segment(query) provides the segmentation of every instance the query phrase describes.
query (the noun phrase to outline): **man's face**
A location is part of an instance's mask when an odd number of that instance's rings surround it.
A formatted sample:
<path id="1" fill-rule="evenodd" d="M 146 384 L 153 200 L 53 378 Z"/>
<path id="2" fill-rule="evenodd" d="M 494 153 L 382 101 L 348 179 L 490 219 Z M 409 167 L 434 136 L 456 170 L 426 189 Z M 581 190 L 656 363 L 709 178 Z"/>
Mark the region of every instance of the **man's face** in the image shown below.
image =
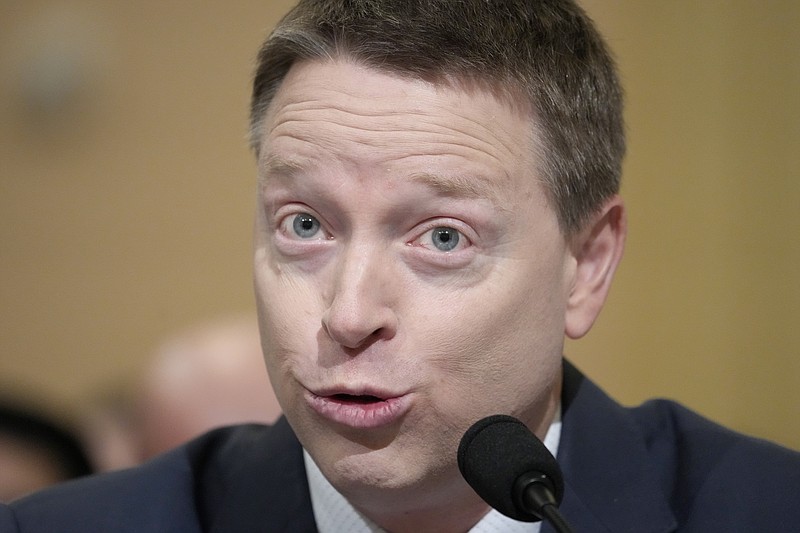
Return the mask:
<path id="1" fill-rule="evenodd" d="M 500 413 L 518 416 L 543 438 L 558 403 L 565 308 L 576 264 L 535 172 L 530 111 L 515 108 L 484 91 L 469 91 L 403 79 L 344 61 L 295 64 L 282 85 L 267 113 L 259 160 L 259 190 L 255 243 L 255 282 L 266 361 L 277 396 L 305 448 L 338 489 L 353 499 L 379 486 L 401 498 L 428 497 L 446 490 L 466 491 L 456 466 L 456 449 L 462 433 L 480 417 Z"/>

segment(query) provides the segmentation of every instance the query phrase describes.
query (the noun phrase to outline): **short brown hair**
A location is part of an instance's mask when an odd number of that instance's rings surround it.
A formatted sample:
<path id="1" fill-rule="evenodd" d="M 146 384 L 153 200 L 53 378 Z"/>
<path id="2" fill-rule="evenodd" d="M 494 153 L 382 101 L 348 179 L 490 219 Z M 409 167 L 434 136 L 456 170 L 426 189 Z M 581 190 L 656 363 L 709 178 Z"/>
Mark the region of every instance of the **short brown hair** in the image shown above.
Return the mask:
<path id="1" fill-rule="evenodd" d="M 490 88 L 525 97 L 534 112 L 534 136 L 541 166 L 535 170 L 546 183 L 562 229 L 567 235 L 578 230 L 606 199 L 619 191 L 622 159 L 625 149 L 621 90 L 612 56 L 586 13 L 572 0 L 301 0 L 276 26 L 259 51 L 251 101 L 251 143 L 256 152 L 261 141 L 263 117 L 283 79 L 295 61 L 346 56 L 372 68 L 440 83 L 476 81 Z"/>

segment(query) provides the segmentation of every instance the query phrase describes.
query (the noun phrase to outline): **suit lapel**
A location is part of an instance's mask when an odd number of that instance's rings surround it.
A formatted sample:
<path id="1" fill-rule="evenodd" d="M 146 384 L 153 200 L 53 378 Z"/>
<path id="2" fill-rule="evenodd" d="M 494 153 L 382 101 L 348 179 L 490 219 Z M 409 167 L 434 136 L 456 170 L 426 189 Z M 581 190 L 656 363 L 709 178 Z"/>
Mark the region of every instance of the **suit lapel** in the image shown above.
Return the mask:
<path id="1" fill-rule="evenodd" d="M 560 507 L 562 513 L 576 531 L 606 531 L 611 532 L 664 533 L 676 530 L 676 521 L 660 486 L 658 475 L 652 465 L 642 435 L 626 411 L 607 396 L 569 363 L 565 361 L 562 400 L 562 431 L 558 455 L 565 481 L 565 496 Z M 543 533 L 552 531 L 549 526 L 542 529 Z"/>
<path id="2" fill-rule="evenodd" d="M 285 418 L 281 418 L 272 428 L 254 425 L 236 429 L 236 435 L 225 442 L 218 454 L 209 460 L 197 487 L 202 487 L 201 504 L 205 531 L 232 533 L 244 532 L 281 533 L 313 533 L 317 531 L 310 498 L 301 447 Z"/>

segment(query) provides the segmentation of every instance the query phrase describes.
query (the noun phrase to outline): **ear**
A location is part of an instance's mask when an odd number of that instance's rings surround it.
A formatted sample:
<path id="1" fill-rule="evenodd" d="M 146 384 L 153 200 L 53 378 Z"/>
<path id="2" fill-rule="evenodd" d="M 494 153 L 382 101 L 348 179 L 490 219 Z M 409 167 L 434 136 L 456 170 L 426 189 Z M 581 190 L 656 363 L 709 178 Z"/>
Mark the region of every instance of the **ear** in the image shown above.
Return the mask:
<path id="1" fill-rule="evenodd" d="M 568 297 L 565 321 L 565 333 L 569 338 L 576 339 L 585 335 L 592 326 L 606 300 L 614 274 L 622 256 L 627 230 L 626 215 L 624 205 L 620 197 L 614 196 L 607 201 L 582 231 L 573 237 L 572 248 L 575 260 L 575 267 L 573 283 Z"/>

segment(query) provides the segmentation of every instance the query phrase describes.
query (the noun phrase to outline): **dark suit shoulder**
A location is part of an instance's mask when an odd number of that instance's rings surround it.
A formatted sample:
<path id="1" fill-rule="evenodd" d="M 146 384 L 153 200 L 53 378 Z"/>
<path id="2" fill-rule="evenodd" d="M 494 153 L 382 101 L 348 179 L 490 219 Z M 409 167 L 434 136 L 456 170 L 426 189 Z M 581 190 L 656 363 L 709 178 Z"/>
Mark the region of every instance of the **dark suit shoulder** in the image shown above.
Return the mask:
<path id="1" fill-rule="evenodd" d="M 192 494 L 192 470 L 184 448 L 179 448 L 144 465 L 135 468 L 87 477 L 52 487 L 12 503 L 11 508 L 22 531 L 67 533 L 72 532 L 183 531 L 187 532 L 198 531 L 193 509 Z"/>
<path id="2" fill-rule="evenodd" d="M 222 437 L 219 443 L 209 446 L 204 442 L 199 449 L 190 449 L 195 461 L 203 463 L 203 467 L 198 469 L 196 498 L 203 531 L 228 533 L 237 532 L 257 533 L 288 532 L 296 533 L 315 532 L 316 529 L 301 447 L 285 418 L 281 417 L 267 432 L 260 426 L 240 427 L 235 438 Z M 214 451 L 205 455 L 203 447 Z"/>
<path id="3" fill-rule="evenodd" d="M 793 451 L 770 442 L 738 433 L 713 422 L 674 402 L 666 400 L 653 400 L 629 410 L 640 428 L 654 465 L 660 473 L 662 486 L 678 519 L 686 531 L 724 530 L 728 531 L 783 530 L 800 525 L 800 508 L 796 504 L 796 498 L 800 491 L 800 453 Z"/>
<path id="4" fill-rule="evenodd" d="M 562 468 L 566 487 L 561 509 L 576 531 L 675 533 L 706 532 L 797 531 L 800 526 L 800 507 L 794 501 L 800 493 L 800 454 L 771 443 L 734 432 L 708 420 L 672 401 L 654 400 L 637 407 L 627 408 L 616 403 L 572 365 L 565 360 L 562 402 L 562 433 L 557 459 Z"/>
<path id="5" fill-rule="evenodd" d="M 216 464 L 221 453 L 241 442 L 250 443 L 269 434 L 269 427 L 252 425 L 232 427 L 213 431 L 187 444 L 134 468 L 91 476 L 52 487 L 14 502 L 0 513 L 0 526 L 16 521 L 20 531 L 58 533 L 99 532 L 198 532 L 202 530 L 196 495 L 202 492 L 201 480 L 205 478 L 209 465 Z"/>

